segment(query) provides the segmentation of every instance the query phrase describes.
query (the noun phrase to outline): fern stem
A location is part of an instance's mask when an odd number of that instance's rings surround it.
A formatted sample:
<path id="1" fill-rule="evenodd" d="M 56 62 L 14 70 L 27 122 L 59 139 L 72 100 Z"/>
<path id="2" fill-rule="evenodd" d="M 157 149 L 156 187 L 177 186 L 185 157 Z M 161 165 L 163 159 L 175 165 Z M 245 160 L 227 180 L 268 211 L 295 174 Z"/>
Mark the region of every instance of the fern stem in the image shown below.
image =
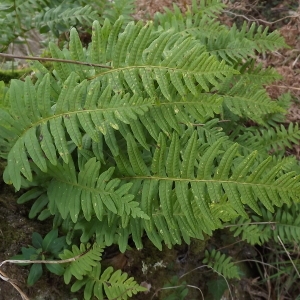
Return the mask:
<path id="1" fill-rule="evenodd" d="M 52 58 L 45 58 L 30 56 L 23 56 L 19 55 L 9 54 L 0 53 L 0 57 L 11 58 L 15 58 L 27 60 L 49 61 L 52 62 L 60 62 L 74 64 L 91 66 L 104 68 L 111 69 L 113 68 L 110 66 L 100 64 L 96 64 L 87 62 L 78 61 L 62 59 Z"/>
<path id="2" fill-rule="evenodd" d="M 279 222 L 273 222 L 267 221 L 265 222 L 253 222 L 242 224 L 233 224 L 224 226 L 224 228 L 237 227 L 245 225 L 260 225 L 269 224 L 269 225 L 273 224 L 277 224 Z"/>

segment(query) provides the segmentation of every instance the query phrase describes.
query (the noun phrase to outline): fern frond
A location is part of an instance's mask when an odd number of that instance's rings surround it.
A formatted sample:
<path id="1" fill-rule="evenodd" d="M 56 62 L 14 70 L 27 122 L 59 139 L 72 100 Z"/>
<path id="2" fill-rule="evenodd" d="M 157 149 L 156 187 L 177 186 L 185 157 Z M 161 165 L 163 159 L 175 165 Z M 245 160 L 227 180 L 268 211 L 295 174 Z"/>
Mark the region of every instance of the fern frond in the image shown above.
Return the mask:
<path id="1" fill-rule="evenodd" d="M 269 84 L 280 79 L 281 79 L 281 75 L 274 69 L 268 66 L 265 70 L 261 64 L 256 65 L 255 60 L 253 59 L 248 59 L 246 62 L 241 65 L 239 62 L 237 65 L 237 69 L 241 74 L 234 77 L 238 79 L 243 76 L 244 80 L 248 80 L 249 84 L 260 85 L 264 85 Z"/>
<path id="2" fill-rule="evenodd" d="M 114 1 L 108 1 L 107 0 L 105 9 L 103 13 L 103 17 L 109 19 L 109 21 L 113 24 L 118 20 L 120 16 L 122 16 L 124 20 L 124 26 L 133 20 L 132 14 L 133 15 L 135 11 L 135 5 L 134 0 L 116 0 Z"/>
<path id="3" fill-rule="evenodd" d="M 97 299 L 102 300 L 107 297 L 109 299 L 124 300 L 138 293 L 146 290 L 145 288 L 137 284 L 137 282 L 131 277 L 128 278 L 128 274 L 120 271 L 121 270 L 114 271 L 112 267 L 106 268 L 101 275 L 101 265 L 98 263 L 88 275 L 82 280 L 78 280 L 72 285 L 71 290 L 72 292 L 76 292 L 84 286 L 84 300 L 90 300 L 94 295 Z M 104 292 L 106 297 L 104 298 Z"/>
<path id="4" fill-rule="evenodd" d="M 102 254 L 103 250 L 103 247 L 97 244 L 92 245 L 88 244 L 87 245 L 81 244 L 79 249 L 76 245 L 72 245 L 72 251 L 65 249 L 63 253 L 59 254 L 59 257 L 63 260 L 72 258 L 76 258 L 66 266 L 64 273 L 64 280 L 67 285 L 73 276 L 78 280 L 82 280 L 84 276 L 91 272 L 101 259 Z"/>
<path id="5" fill-rule="evenodd" d="M 125 155 L 116 160 L 118 171 L 126 176 L 126 180 L 136 181 L 131 192 L 136 195 L 136 200 L 141 203 L 141 209 L 153 219 L 143 221 L 145 230 L 150 239 L 158 246 L 163 239 L 169 246 L 180 241 L 180 236 L 189 235 L 193 237 L 201 235 L 199 230 L 209 233 L 220 226 L 220 220 L 228 220 L 234 218 L 239 214 L 247 218 L 244 208 L 245 204 L 250 206 L 256 213 L 262 214 L 258 205 L 260 201 L 269 211 L 274 212 L 273 205 L 280 206 L 285 202 L 298 201 L 297 195 L 299 188 L 298 178 L 292 173 L 282 173 L 282 164 L 280 163 L 270 168 L 271 157 L 257 164 L 256 152 L 251 153 L 248 157 L 242 158 L 238 156 L 238 144 L 233 144 L 223 152 L 221 144 L 227 140 L 220 138 L 210 146 L 206 146 L 204 151 L 199 149 L 203 146 L 195 131 L 190 137 L 187 143 L 178 138 L 177 134 L 173 133 L 169 142 L 163 134 L 159 135 L 158 142 L 152 157 L 151 174 L 144 161 L 141 152 L 132 137 L 127 137 L 127 159 Z M 220 214 L 221 208 L 226 207 L 227 215 Z M 179 149 L 183 149 L 179 154 Z"/>
<path id="6" fill-rule="evenodd" d="M 270 230 L 267 228 L 274 225 L 265 225 L 267 226 L 262 225 L 252 224 L 252 220 L 249 219 L 239 218 L 234 222 L 233 223 L 237 226 L 230 227 L 230 231 L 234 231 L 234 237 L 240 236 L 242 239 L 252 245 L 261 245 L 269 241 L 271 237 Z"/>
<path id="7" fill-rule="evenodd" d="M 159 13 L 159 12 L 154 15 L 154 22 L 156 26 L 160 26 L 167 30 L 172 27 L 178 30 L 184 30 L 186 27 L 190 29 L 199 25 L 198 22 L 203 18 L 208 18 L 212 20 L 217 17 L 218 14 L 220 14 L 225 5 L 221 1 L 217 0 L 207 0 L 205 1 L 193 0 L 191 5 L 184 14 L 180 10 L 178 6 L 173 2 L 173 10 L 166 8 L 164 13 Z"/>
<path id="8" fill-rule="evenodd" d="M 82 170 L 78 174 L 78 176 L 71 158 L 69 158 L 69 163 L 53 167 L 50 164 L 48 173 L 52 175 L 53 179 L 48 187 L 49 207 L 52 214 L 54 214 L 56 207 L 64 220 L 70 215 L 71 220 L 75 223 L 82 212 L 84 217 L 89 222 L 94 214 L 101 221 L 107 210 L 124 217 L 130 215 L 135 218 L 140 217 L 148 219 L 149 217 L 141 210 L 136 202 L 131 200 L 135 197 L 128 192 L 132 184 L 128 183 L 120 186 L 120 179 L 110 179 L 115 169 L 111 168 L 100 174 L 100 163 L 94 158 L 89 159 Z"/>
<path id="9" fill-rule="evenodd" d="M 237 29 L 235 24 L 228 30 L 221 30 L 211 38 L 212 37 L 207 37 L 202 40 L 206 48 L 209 53 L 215 56 L 220 60 L 224 60 L 230 65 L 239 60 L 245 59 L 250 56 L 254 54 L 254 50 L 252 46 L 251 42 L 245 39 L 241 39 L 237 38 Z"/>
<path id="10" fill-rule="evenodd" d="M 214 248 L 210 253 L 207 249 L 205 252 L 205 259 L 204 257 L 203 263 L 208 265 L 209 266 L 215 271 L 221 274 L 226 278 L 230 279 L 235 278 L 239 279 L 240 278 L 239 271 L 238 267 L 233 264 L 235 263 L 231 262 L 232 258 L 223 254 L 222 255 L 220 251 L 216 251 Z"/>
<path id="11" fill-rule="evenodd" d="M 278 31 L 274 31 L 269 34 L 268 32 L 269 28 L 265 26 L 265 28 L 261 25 L 257 27 L 256 23 L 252 23 L 249 29 L 247 30 L 248 25 L 245 21 L 240 32 L 240 35 L 252 42 L 253 48 L 260 53 L 264 53 L 266 51 L 274 50 L 283 47 L 287 47 L 283 37 L 280 35 Z"/>
<path id="12" fill-rule="evenodd" d="M 290 123 L 287 129 L 282 125 L 274 127 L 269 127 L 265 129 L 258 129 L 254 131 L 246 131 L 242 136 L 241 134 L 235 141 L 248 148 L 255 149 L 261 151 L 269 151 L 271 150 L 277 152 L 286 148 L 291 148 L 292 144 L 297 144 L 300 138 L 300 132 L 298 124 Z"/>
<path id="13" fill-rule="evenodd" d="M 283 113 L 286 111 L 270 99 L 265 90 L 259 87 L 251 86 L 251 90 L 249 87 L 249 83 L 242 77 L 232 88 L 228 90 L 228 86 L 225 84 L 221 89 L 221 93 L 224 93 L 224 104 L 232 113 L 242 117 L 250 118 L 255 121 L 259 123 L 264 123 L 263 119 L 264 115 L 274 113 Z"/>
<path id="14" fill-rule="evenodd" d="M 188 91 L 197 96 L 201 90 L 209 91 L 212 86 L 218 86 L 228 76 L 238 72 L 227 66 L 224 62 L 219 62 L 207 53 L 203 47 L 197 46 L 191 38 L 184 38 L 178 35 L 178 39 L 173 45 L 174 35 L 172 29 L 161 34 L 157 38 L 152 25 L 146 24 L 143 28 L 138 23 L 136 26 L 136 41 L 131 45 L 133 25 L 129 23 L 123 33 L 118 37 L 121 26 L 121 19 L 119 19 L 108 37 L 106 49 L 107 55 L 106 59 L 112 58 L 111 65 L 113 69 L 108 71 L 106 70 L 96 75 L 97 79 L 112 86 L 114 91 L 120 93 L 127 87 L 134 93 L 140 93 L 144 89 L 147 94 L 151 97 L 161 97 L 161 93 L 166 99 L 171 100 L 172 90 L 177 91 L 183 96 L 187 94 Z M 104 28 L 99 28 L 98 23 L 94 23 L 95 33 L 95 37 L 103 35 Z M 121 62 L 120 58 L 126 59 Z M 157 84 L 159 89 L 154 88 Z M 117 47 L 112 47 L 114 43 Z M 116 63 L 113 58 L 117 58 Z"/>
<path id="15" fill-rule="evenodd" d="M 289 243 L 292 241 L 299 242 L 300 240 L 300 218 L 299 213 L 298 213 L 294 210 L 290 208 L 289 210 L 285 209 L 287 207 L 285 206 L 276 211 L 275 218 L 273 217 L 275 222 L 276 222 L 275 228 L 273 231 L 270 227 L 273 237 L 274 241 L 278 242 L 278 235 L 284 243 Z"/>
<path id="16" fill-rule="evenodd" d="M 2 118 L 1 122 L 10 132 L 10 136 L 5 136 L 5 141 L 10 143 L 11 147 L 8 158 L 11 163 L 15 160 L 19 167 L 12 169 L 8 166 L 9 172 L 13 183 L 19 182 L 14 186 L 19 189 L 21 172 L 28 180 L 32 180 L 31 168 L 26 155 L 28 155 L 39 168 L 45 172 L 47 171 L 46 158 L 53 164 L 57 164 L 57 153 L 67 164 L 69 151 L 65 130 L 69 135 L 70 139 L 80 148 L 82 144 L 83 131 L 88 133 L 94 141 L 99 142 L 99 131 L 103 133 L 107 142 L 117 156 L 118 148 L 111 128 L 118 129 L 117 119 L 128 124 L 131 119 L 136 119 L 138 115 L 147 111 L 153 102 L 151 99 L 144 99 L 135 96 L 131 97 L 127 94 L 123 97 L 116 95 L 111 98 L 111 91 L 109 87 L 99 94 L 99 82 L 90 82 L 84 81 L 79 84 L 76 83 L 78 77 L 72 72 L 64 86 L 55 105 L 51 107 L 50 88 L 50 74 L 45 75 L 38 87 L 34 87 L 28 78 L 25 84 L 20 81 L 13 83 L 10 91 L 11 115 L 1 110 Z M 36 96 L 44 93 L 43 99 Z M 89 93 L 85 92 L 89 87 Z M 21 122 L 13 121 L 17 119 Z"/>
<path id="17" fill-rule="evenodd" d="M 269 34 L 268 33 L 268 27 L 262 32 L 262 26 L 256 27 L 254 22 L 248 30 L 245 22 L 242 27 L 239 31 L 235 24 L 228 30 L 220 30 L 213 38 L 209 38 L 205 39 L 204 43 L 207 48 L 208 52 L 216 56 L 220 59 L 224 59 L 230 64 L 239 60 L 254 56 L 255 53 L 254 50 L 260 52 L 270 51 L 282 47 L 286 47 L 285 41 L 280 35 L 279 33 L 275 31 Z"/>
<path id="18" fill-rule="evenodd" d="M 91 25 L 94 20 L 98 19 L 98 14 L 89 4 L 83 7 L 75 5 L 71 5 L 71 7 L 63 2 L 59 5 L 50 8 L 46 10 L 42 10 L 37 16 L 34 20 L 37 28 L 39 28 L 44 32 L 51 30 L 57 38 L 60 32 L 67 30 L 71 27 L 78 24 L 85 25 Z"/>
<path id="19" fill-rule="evenodd" d="M 286 243 L 291 243 L 291 241 L 300 242 L 300 227 L 299 206 L 300 205 L 296 204 L 291 207 L 284 205 L 281 207 L 275 209 L 275 213 L 271 213 L 264 208 L 261 209 L 262 214 L 261 216 L 253 215 L 251 216 L 251 220 L 246 220 L 241 218 L 236 222 L 233 223 L 238 226 L 229 227 L 231 231 L 234 231 L 234 237 L 241 235 L 241 238 L 246 241 L 253 245 L 257 244 L 260 245 L 267 242 L 271 239 L 277 243 L 278 243 L 278 235 L 280 239 Z"/>

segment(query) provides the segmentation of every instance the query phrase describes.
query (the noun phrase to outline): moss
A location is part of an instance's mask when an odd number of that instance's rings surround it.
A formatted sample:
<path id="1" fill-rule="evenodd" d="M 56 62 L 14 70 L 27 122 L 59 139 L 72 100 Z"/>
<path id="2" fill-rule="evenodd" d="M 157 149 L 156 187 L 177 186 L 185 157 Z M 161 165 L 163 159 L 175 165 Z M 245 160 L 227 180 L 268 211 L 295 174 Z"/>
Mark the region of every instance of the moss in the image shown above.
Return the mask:
<path id="1" fill-rule="evenodd" d="M 15 71 L 9 70 L 4 70 L 0 69 L 0 81 L 4 81 L 6 85 L 7 84 L 13 79 L 19 79 L 23 77 L 24 77 L 32 72 L 32 69 L 30 68 L 24 68 L 26 69 L 13 70 Z"/>

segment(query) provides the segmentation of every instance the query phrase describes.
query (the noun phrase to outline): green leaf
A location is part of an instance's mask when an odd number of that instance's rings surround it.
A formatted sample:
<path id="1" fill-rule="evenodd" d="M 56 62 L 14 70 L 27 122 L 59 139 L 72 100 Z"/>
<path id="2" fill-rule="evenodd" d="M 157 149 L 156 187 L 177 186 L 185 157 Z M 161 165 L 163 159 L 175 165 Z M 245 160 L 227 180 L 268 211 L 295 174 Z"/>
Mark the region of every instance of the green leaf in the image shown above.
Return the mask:
<path id="1" fill-rule="evenodd" d="M 36 263 L 38 264 L 33 264 L 30 269 L 30 271 L 27 280 L 27 284 L 28 286 L 32 286 L 35 282 L 39 280 L 42 275 L 43 271 L 42 268 L 42 264 Z"/>
<path id="2" fill-rule="evenodd" d="M 57 238 L 58 236 L 58 230 L 56 229 L 54 229 L 48 233 L 43 240 L 42 247 L 44 251 L 50 251 L 50 248 L 51 246 Z"/>
<path id="3" fill-rule="evenodd" d="M 61 264 L 46 264 L 46 267 L 50 272 L 55 274 L 59 276 L 63 275 L 64 271 L 64 269 Z"/>
<path id="4" fill-rule="evenodd" d="M 37 249 L 42 248 L 42 244 L 43 240 L 41 235 L 38 233 L 34 232 L 32 235 L 32 245 Z"/>

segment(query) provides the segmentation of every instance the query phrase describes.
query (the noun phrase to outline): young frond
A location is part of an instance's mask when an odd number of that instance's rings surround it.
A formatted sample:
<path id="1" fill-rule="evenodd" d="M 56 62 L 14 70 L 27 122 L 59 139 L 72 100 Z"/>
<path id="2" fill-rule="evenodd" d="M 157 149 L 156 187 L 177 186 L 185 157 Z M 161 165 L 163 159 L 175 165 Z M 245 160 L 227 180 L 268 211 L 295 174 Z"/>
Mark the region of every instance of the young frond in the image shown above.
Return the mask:
<path id="1" fill-rule="evenodd" d="M 147 289 L 137 284 L 133 277 L 128 278 L 128 274 L 123 272 L 120 270 L 114 271 L 112 267 L 106 268 L 101 275 L 101 265 L 98 263 L 87 275 L 83 280 L 78 280 L 72 285 L 71 290 L 72 292 L 76 292 L 84 286 L 84 300 L 90 300 L 93 296 L 100 300 L 106 299 L 117 300 L 127 299 L 140 292 L 147 290 Z M 104 292 L 105 294 L 106 297 L 104 297 Z"/>
<path id="2" fill-rule="evenodd" d="M 216 251 L 214 248 L 210 253 L 207 249 L 205 252 L 205 257 L 203 261 L 203 263 L 208 265 L 209 266 L 215 271 L 221 274 L 226 278 L 230 279 L 235 278 L 239 279 L 240 278 L 239 271 L 238 267 L 232 262 L 231 261 L 232 258 L 223 254 L 222 255 L 220 251 Z"/>
<path id="3" fill-rule="evenodd" d="M 82 280 L 84 276 L 91 272 L 101 259 L 102 254 L 103 250 L 103 247 L 97 244 L 92 245 L 88 244 L 87 245 L 81 244 L 79 249 L 76 245 L 72 245 L 72 251 L 65 249 L 63 253 L 58 256 L 63 260 L 74 258 L 74 261 L 68 263 L 65 269 L 64 274 L 64 280 L 66 284 L 70 283 L 72 276 L 79 280 Z"/>

